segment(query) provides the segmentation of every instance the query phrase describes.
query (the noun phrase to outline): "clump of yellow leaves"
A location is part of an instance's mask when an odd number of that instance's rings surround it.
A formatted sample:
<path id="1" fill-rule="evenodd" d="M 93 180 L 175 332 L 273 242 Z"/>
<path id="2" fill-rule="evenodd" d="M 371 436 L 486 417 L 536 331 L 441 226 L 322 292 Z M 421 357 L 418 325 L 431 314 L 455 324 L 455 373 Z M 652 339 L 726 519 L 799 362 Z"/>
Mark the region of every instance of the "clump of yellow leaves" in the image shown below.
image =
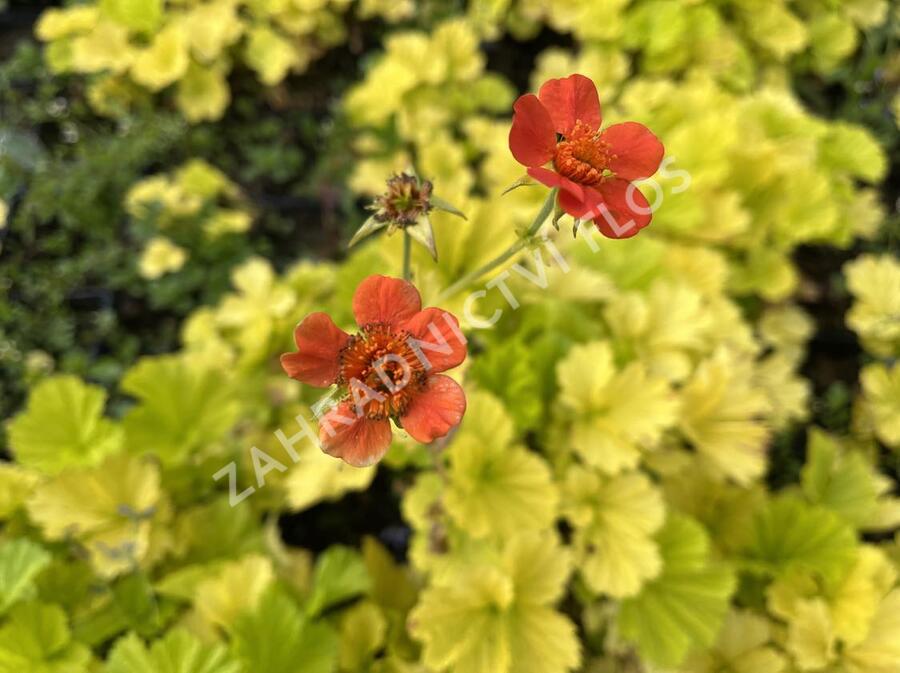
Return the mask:
<path id="1" fill-rule="evenodd" d="M 433 669 L 491 673 L 561 673 L 573 669 L 580 661 L 580 649 L 573 624 L 551 607 L 562 595 L 570 569 L 570 562 L 565 551 L 551 535 L 523 534 L 510 539 L 501 553 L 490 554 L 484 560 L 436 576 L 409 617 L 411 630 L 424 641 L 423 662 Z"/>
<path id="2" fill-rule="evenodd" d="M 161 233 L 148 241 L 138 263 L 139 270 L 144 279 L 155 280 L 168 273 L 179 271 L 190 256 L 185 246 L 197 245 L 229 235 L 245 233 L 252 224 L 252 216 L 244 203 L 239 189 L 226 175 L 201 159 L 192 159 L 170 173 L 149 176 L 134 184 L 125 196 L 125 209 L 138 225 Z M 172 238 L 185 244 L 178 245 Z"/>
<path id="3" fill-rule="evenodd" d="M 159 468 L 148 460 L 126 455 L 114 455 L 96 467 L 68 469 L 35 487 L 27 502 L 28 513 L 48 540 L 75 540 L 88 551 L 90 561 L 98 574 L 108 577 L 132 571 L 142 565 L 150 565 L 167 551 L 167 532 L 165 526 L 170 516 L 170 509 L 160 488 Z"/>
<path id="4" fill-rule="evenodd" d="M 884 22 L 891 4 L 883 0 L 849 0 L 839 3 L 786 0 L 757 1 L 753 0 L 701 0 L 685 3 L 674 0 L 614 0 L 598 4 L 589 0 L 521 0 L 504 3 L 478 0 L 469 6 L 473 25 L 490 37 L 506 30 L 524 39 L 531 37 L 546 23 L 559 32 L 571 34 L 579 42 L 613 51 L 633 50 L 637 52 L 642 71 L 653 74 L 676 75 L 694 67 L 706 68 L 732 87 L 748 89 L 769 68 L 793 63 L 798 67 L 824 74 L 831 72 L 852 55 L 862 38 L 862 32 Z"/>
<path id="5" fill-rule="evenodd" d="M 900 354 L 900 262 L 891 254 L 877 255 L 863 254 L 844 267 L 848 289 L 854 300 L 846 315 L 846 324 L 857 333 L 866 351 L 883 360 L 866 365 L 860 373 L 861 395 L 856 406 L 857 425 L 861 431 L 871 434 L 886 445 L 900 451 L 900 366 L 895 362 Z"/>
<path id="6" fill-rule="evenodd" d="M 847 323 L 860 337 L 867 351 L 882 357 L 896 357 L 900 352 L 900 262 L 894 256 L 886 255 L 862 255 L 845 266 L 845 271 L 848 288 L 855 300 L 847 315 Z"/>
<path id="7" fill-rule="evenodd" d="M 177 107 L 189 122 L 221 119 L 232 98 L 227 77 L 237 61 L 252 69 L 261 83 L 271 86 L 279 83 L 291 72 L 302 72 L 325 49 L 344 40 L 344 24 L 338 19 L 349 3 L 345 0 L 215 0 L 208 2 L 166 3 L 161 0 L 105 0 L 46 11 L 36 26 L 36 35 L 47 44 L 47 61 L 53 71 L 82 73 L 92 76 L 89 99 L 100 114 L 116 113 L 110 97 L 123 101 L 126 108 L 146 94 L 172 90 Z"/>
<path id="8" fill-rule="evenodd" d="M 159 236 L 149 240 L 138 263 L 141 276 L 149 280 L 155 280 L 168 273 L 178 271 L 183 265 L 187 258 L 187 252 L 164 236 Z"/>

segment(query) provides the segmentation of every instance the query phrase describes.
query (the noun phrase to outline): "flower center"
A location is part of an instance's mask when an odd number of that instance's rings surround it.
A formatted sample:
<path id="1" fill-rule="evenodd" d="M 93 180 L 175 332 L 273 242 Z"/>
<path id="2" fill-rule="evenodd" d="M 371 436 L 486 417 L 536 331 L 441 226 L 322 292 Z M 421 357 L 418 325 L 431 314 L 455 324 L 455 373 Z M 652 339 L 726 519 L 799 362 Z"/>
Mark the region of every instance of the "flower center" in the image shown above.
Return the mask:
<path id="1" fill-rule="evenodd" d="M 372 207 L 376 210 L 375 217 L 379 222 L 389 222 L 398 227 L 402 228 L 416 223 L 420 216 L 430 211 L 432 207 L 430 201 L 432 186 L 429 181 L 420 181 L 414 176 L 404 173 L 392 177 L 387 183 L 387 191 L 376 198 Z"/>
<path id="2" fill-rule="evenodd" d="M 608 173 L 608 168 L 611 157 L 608 144 L 603 142 L 599 138 L 599 133 L 594 131 L 581 121 L 577 121 L 571 133 L 564 139 L 557 143 L 553 162 L 557 172 L 575 182 L 581 184 L 591 186 L 598 184 Z"/>
<path id="3" fill-rule="evenodd" d="M 360 332 L 352 336 L 341 351 L 339 384 L 350 386 L 352 396 L 362 401 L 363 412 L 368 418 L 378 420 L 403 415 L 412 399 L 424 386 L 427 376 L 424 364 L 408 342 L 410 335 L 406 332 L 395 333 L 384 323 L 372 323 L 364 326 Z"/>

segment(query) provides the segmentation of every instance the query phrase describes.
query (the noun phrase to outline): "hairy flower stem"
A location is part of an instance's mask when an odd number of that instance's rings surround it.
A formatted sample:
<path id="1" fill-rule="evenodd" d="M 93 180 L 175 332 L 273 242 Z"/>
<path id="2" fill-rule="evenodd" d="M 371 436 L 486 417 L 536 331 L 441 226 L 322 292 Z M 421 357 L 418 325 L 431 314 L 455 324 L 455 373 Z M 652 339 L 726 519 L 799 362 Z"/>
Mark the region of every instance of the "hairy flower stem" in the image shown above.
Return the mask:
<path id="1" fill-rule="evenodd" d="M 505 251 L 492 260 L 465 275 L 443 291 L 439 296 L 438 301 L 444 300 L 465 289 L 480 278 L 502 265 L 526 247 L 532 237 L 537 233 L 544 222 L 553 210 L 558 189 L 553 188 L 527 231 Z"/>
<path id="2" fill-rule="evenodd" d="M 402 276 L 404 280 L 411 281 L 411 236 L 404 229 L 403 238 L 403 265 Z"/>

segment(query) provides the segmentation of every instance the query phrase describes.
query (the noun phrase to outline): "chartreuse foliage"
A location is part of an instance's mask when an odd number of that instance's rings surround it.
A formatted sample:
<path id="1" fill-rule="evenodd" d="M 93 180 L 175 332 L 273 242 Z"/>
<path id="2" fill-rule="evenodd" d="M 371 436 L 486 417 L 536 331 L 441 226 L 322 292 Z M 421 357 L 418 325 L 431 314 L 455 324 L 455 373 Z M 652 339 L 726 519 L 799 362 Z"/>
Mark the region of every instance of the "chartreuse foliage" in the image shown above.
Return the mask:
<path id="1" fill-rule="evenodd" d="M 137 398 L 137 403 L 124 415 L 123 424 L 129 451 L 137 453 L 154 453 L 165 463 L 178 463 L 184 461 L 195 450 L 225 434 L 236 418 L 238 407 L 234 397 L 235 393 L 224 371 L 180 356 L 161 356 L 142 360 L 123 377 L 121 385 L 123 391 Z"/>
<path id="2" fill-rule="evenodd" d="M 160 472 L 155 463 L 122 452 L 93 467 L 70 468 L 36 485 L 26 504 L 29 517 L 47 539 L 55 541 L 75 540 L 83 546 L 98 574 L 110 577 L 125 572 L 161 552 L 154 543 L 164 544 L 163 540 L 155 539 L 154 533 L 166 535 L 160 528 L 167 519 L 168 512 L 160 488 Z"/>
<path id="3" fill-rule="evenodd" d="M 853 561 L 856 545 L 853 529 L 835 514 L 823 508 L 808 504 L 791 495 L 784 495 L 769 502 L 757 515 L 754 522 L 752 538 L 747 551 L 749 568 L 779 577 L 799 570 L 817 574 L 827 581 L 835 581 L 843 575 Z"/>
<path id="4" fill-rule="evenodd" d="M 808 448 L 808 459 L 801 476 L 801 484 L 804 494 L 812 503 L 821 504 L 858 528 L 872 530 L 884 529 L 889 530 L 900 524 L 900 500 L 890 494 L 893 488 L 891 480 L 877 471 L 861 452 L 845 450 L 835 439 L 813 428 L 810 434 Z"/>
<path id="5" fill-rule="evenodd" d="M 864 30 L 882 23 L 888 14 L 890 3 L 880 0 L 847 0 L 843 2 L 788 0 L 730 0 L 715 2 L 703 0 L 686 4 L 671 0 L 645 0 L 596 3 L 589 0 L 529 2 L 522 0 L 501 3 L 479 0 L 471 4 L 470 13 L 475 23 L 489 35 L 507 29 L 522 38 L 535 34 L 544 23 L 563 33 L 570 33 L 580 42 L 615 54 L 623 49 L 637 50 L 641 70 L 649 73 L 675 75 L 693 66 L 706 68 L 734 88 L 749 88 L 766 69 L 778 64 L 792 63 L 798 68 L 829 74 L 854 52 Z"/>
<path id="6" fill-rule="evenodd" d="M 7 673 L 30 671 L 37 673 L 77 673 L 84 670 L 91 658 L 90 650 L 84 645 L 73 640 L 65 612 L 55 605 L 34 601 L 17 605 L 10 613 L 0 631 L 0 671 Z"/>
<path id="7" fill-rule="evenodd" d="M 654 535 L 662 526 L 666 514 L 662 495 L 644 474 L 637 472 L 625 473 L 607 478 L 581 467 L 574 466 L 569 469 L 565 483 L 565 492 L 569 499 L 564 512 L 576 530 L 573 541 L 577 565 L 590 590 L 621 598 L 637 594 L 644 582 L 659 575 L 662 562 Z"/>
<path id="8" fill-rule="evenodd" d="M 401 239 L 373 236 L 339 263 L 302 262 L 278 271 L 264 258 L 218 257 L 209 251 L 242 241 L 255 216 L 238 184 L 201 159 L 158 166 L 131 186 L 119 213 L 143 251 L 132 258 L 151 287 L 178 286 L 193 266 L 230 276 L 232 290 L 214 304 L 198 307 L 182 325 L 180 352 L 138 358 L 108 392 L 72 376 L 48 375 L 32 384 L 27 402 L 7 425 L 12 462 L 0 465 L 0 673 L 551 673 L 612 671 L 894 673 L 900 664 L 897 528 L 900 515 L 890 449 L 900 449 L 900 266 L 890 254 L 862 254 L 843 270 L 852 303 L 846 319 L 866 350 L 850 428 L 801 428 L 818 410 L 801 370 L 813 326 L 796 299 L 810 299 L 792 255 L 803 244 L 849 247 L 857 238 L 877 240 L 883 212 L 873 188 L 888 170 L 885 153 L 868 130 L 811 113 L 791 90 L 792 72 L 832 76 L 889 8 L 882 0 L 662 0 L 469 2 L 465 14 L 448 16 L 446 3 L 321 0 L 97 0 L 46 10 L 37 26 L 49 67 L 84 82 L 93 109 L 128 124 L 127 111 L 173 105 L 188 122 L 220 119 L 238 90 L 279 100 L 275 87 L 345 38 L 360 17 L 389 31 L 334 109 L 350 134 L 351 189 L 360 196 L 381 191 L 386 176 L 411 164 L 469 219 L 432 213 L 439 258 L 414 249 L 411 266 L 425 303 L 453 309 L 470 339 L 469 358 L 453 375 L 465 386 L 469 409 L 456 433 L 424 448 L 399 434 L 382 465 L 358 470 L 322 454 L 302 432 L 319 397 L 282 374 L 276 357 L 291 348 L 290 331 L 308 312 L 324 310 L 350 330 L 352 290 L 369 273 L 400 273 Z M 502 252 L 530 222 L 546 193 L 534 185 L 499 195 L 522 175 L 506 144 L 514 86 L 489 67 L 482 39 L 533 36 L 545 26 L 571 37 L 572 45 L 539 53 L 530 86 L 577 71 L 599 83 L 607 123 L 637 119 L 663 138 L 670 161 L 645 191 L 662 197 L 651 227 L 629 241 L 602 241 L 583 225 L 576 239 L 545 226 L 554 247 L 534 241 L 470 301 L 466 292 L 442 297 L 445 288 Z M 798 474 L 772 473 L 774 442 L 797 448 Z M 372 536 L 389 538 L 409 527 L 408 553 L 395 555 Z M 287 526 L 316 548 L 286 546 L 277 522 L 288 513 Z"/>
<path id="9" fill-rule="evenodd" d="M 333 670 L 337 653 L 337 636 L 334 629 L 322 623 L 316 623 L 306 616 L 289 596 L 274 587 L 261 596 L 255 610 L 241 616 L 233 625 L 235 652 L 247 670 L 263 670 L 275 673 L 292 673 L 302 661 L 303 670 L 313 673 L 326 673 Z"/>
<path id="10" fill-rule="evenodd" d="M 607 342 L 594 342 L 573 347 L 564 360 L 558 365 L 557 376 L 561 386 L 559 403 L 573 413 L 572 446 L 584 462 L 605 472 L 615 474 L 636 467 L 640 461 L 642 446 L 652 446 L 658 442 L 664 430 L 672 425 L 677 417 L 677 402 L 665 379 L 648 375 L 645 365 L 639 361 L 631 363 L 620 371 L 616 371 L 611 350 Z"/>
<path id="11" fill-rule="evenodd" d="M 121 391 L 135 400 L 119 420 L 106 421 L 125 434 L 119 449 L 100 464 L 62 466 L 57 474 L 10 473 L 22 496 L 11 497 L 6 516 L 27 517 L 48 545 L 80 550 L 91 574 L 110 585 L 109 597 L 81 606 L 74 633 L 91 644 L 113 639 L 108 665 L 151 661 L 172 649 L 180 663 L 290 672 L 299 659 L 317 671 L 402 670 L 418 663 L 455 672 L 506 670 L 567 671 L 588 660 L 631 651 L 657 667 L 704 666 L 748 653 L 763 663 L 806 661 L 803 636 L 812 625 L 832 624 L 835 654 L 864 661 L 892 637 L 886 562 L 871 566 L 872 548 L 859 544 L 861 530 L 893 530 L 899 518 L 890 483 L 860 446 L 812 431 L 799 489 L 769 496 L 759 482 L 766 465 L 765 443 L 773 427 L 791 420 L 772 411 L 776 392 L 752 385 L 767 359 L 779 357 L 789 364 L 785 381 L 792 382 L 810 329 L 796 307 L 767 309 L 755 334 L 728 297 L 718 251 L 680 248 L 650 268 L 631 263 L 669 244 L 636 240 L 634 247 L 614 246 L 600 260 L 559 241 L 574 273 L 593 279 L 592 290 L 543 297 L 522 277 L 508 279 L 521 307 L 504 315 L 492 333 L 472 332 L 495 350 L 516 330 L 546 359 L 532 371 L 534 413 L 516 415 L 504 393 L 486 393 L 467 377 L 469 410 L 457 432 L 440 453 L 414 447 L 398 437 L 389 463 L 418 473 L 402 497 L 403 514 L 413 530 L 409 568 L 398 566 L 376 542 L 366 542 L 362 553 L 336 545 L 311 559 L 309 554 L 284 548 L 261 526 L 258 514 L 283 508 L 303 510 L 368 486 L 375 470 L 355 471 L 325 457 L 305 438 L 296 443 L 297 465 L 270 432 L 280 428 L 286 439 L 301 429 L 295 417 L 317 400 L 269 367 L 298 317 L 315 307 L 329 308 L 348 325 L 342 280 L 390 254 L 392 241 L 366 247 L 342 266 L 300 264 L 279 277 L 260 259 L 235 270 L 235 293 L 196 314 L 185 328 L 184 354 L 141 359 L 124 377 Z M 264 487 L 231 510 L 225 492 L 212 496 L 209 475 L 236 456 L 236 491 L 261 484 L 247 448 L 261 446 L 283 467 L 263 474 Z M 586 611 L 613 605 L 615 610 L 583 624 L 588 639 L 579 644 L 571 619 L 558 610 L 563 596 Z M 54 600 L 25 570 L 15 570 L 13 608 L 33 598 Z M 462 223 L 446 237 L 466 240 L 475 224 Z M 478 310 L 486 316 L 503 304 L 486 296 Z M 562 520 L 567 526 L 565 546 L 552 529 Z M 752 627 L 746 638 L 735 634 L 734 620 Z M 643 326 L 663 323 L 657 340 Z M 120 583 L 146 577 L 129 591 Z M 856 586 L 870 587 L 864 605 Z M 51 564 L 41 574 L 62 572 Z"/>
<path id="12" fill-rule="evenodd" d="M 252 217 L 246 208 L 242 207 L 240 191 L 225 175 L 202 160 L 193 159 L 171 173 L 150 176 L 133 185 L 125 196 L 125 209 L 135 221 L 136 228 L 147 230 L 147 236 L 151 236 L 138 262 L 139 273 L 145 278 L 153 280 L 167 273 L 179 271 L 188 258 L 188 250 L 209 256 L 208 246 L 227 245 L 227 237 L 245 233 L 251 225 Z"/>
<path id="13" fill-rule="evenodd" d="M 879 356 L 888 357 L 896 356 L 900 349 L 900 292 L 900 262 L 893 256 L 887 254 L 879 256 L 863 255 L 846 265 L 845 270 L 847 286 L 855 301 L 847 315 L 847 323 L 860 337 L 867 351 Z"/>
<path id="14" fill-rule="evenodd" d="M 666 208 L 655 214 L 655 233 L 687 242 L 702 242 L 727 249 L 730 258 L 729 283 L 737 293 L 759 293 L 770 299 L 785 299 L 798 283 L 787 254 L 800 243 L 818 240 L 846 246 L 855 234 L 870 235 L 877 227 L 880 208 L 871 191 L 857 188 L 854 181 L 878 182 L 887 168 L 883 152 L 869 132 L 846 123 L 826 123 L 806 112 L 777 76 L 751 93 L 737 93 L 718 77 L 718 66 L 733 74 L 727 58 L 720 62 L 679 60 L 688 73 L 686 82 L 638 77 L 621 86 L 628 59 L 621 49 L 649 43 L 636 35 L 656 38 L 694 23 L 693 11 L 718 17 L 708 29 L 711 34 L 728 33 L 726 16 L 757 17 L 766 3 L 728 3 L 737 7 L 721 10 L 708 2 L 690 10 L 674 2 L 596 4 L 583 3 L 583 13 L 568 3 L 541 3 L 553 25 L 586 40 L 587 50 L 577 55 L 555 49 L 543 54 L 532 80 L 534 90 L 547 78 L 579 71 L 622 94 L 615 105 L 604 108 L 608 120 L 637 119 L 664 137 L 670 162 L 656 179 L 666 197 Z M 507 127 L 482 115 L 492 108 L 480 102 L 482 59 L 471 36 L 460 36 L 450 46 L 443 36 L 460 34 L 459 21 L 443 23 L 432 34 L 404 33 L 388 42 L 385 55 L 345 100 L 349 116 L 360 128 L 380 131 L 360 147 L 371 159 L 357 164 L 354 186 L 363 192 L 378 192 L 386 170 L 398 170 L 409 161 L 408 146 L 415 147 L 420 170 L 442 182 L 442 192 L 463 199 L 473 179 L 458 168 L 467 153 L 487 154 L 479 169 L 488 189 L 500 191 L 519 177 L 520 170 L 506 148 Z M 884 19 L 886 3 L 878 3 L 868 15 L 803 5 L 790 11 L 839 18 L 856 34 L 855 19 L 864 25 Z M 535 190 L 519 190 L 504 198 L 509 215 L 521 227 L 536 204 Z M 659 18 L 659 28 L 637 20 L 616 28 L 611 16 L 631 10 Z M 695 35 L 688 34 L 666 45 L 685 57 L 701 44 Z M 522 12 L 536 21 L 544 11 L 509 2 L 507 18 Z M 452 92 L 460 80 L 470 82 L 464 107 L 458 106 Z M 581 32 L 600 25 L 612 34 L 586 36 Z M 708 50 L 716 61 L 724 56 L 719 43 Z M 794 52 L 807 44 L 804 24 L 791 19 L 804 30 Z M 445 89 L 440 99 L 428 93 L 436 83 Z M 635 30 L 635 38 L 617 44 L 621 33 Z M 748 18 L 739 22 L 742 29 L 758 23 Z M 416 56 L 430 47 L 428 60 Z M 477 212 L 480 204 L 472 203 L 467 212 Z M 774 31 L 765 28 L 759 35 L 769 37 Z M 679 15 L 678 21 L 661 10 Z M 590 18 L 591 10 L 603 16 Z"/>
<path id="15" fill-rule="evenodd" d="M 45 12 L 36 26 L 36 36 L 47 44 L 47 62 L 56 73 L 81 73 L 90 76 L 89 101 L 98 113 L 116 116 L 136 106 L 147 105 L 151 94 L 170 91 L 179 110 L 191 122 L 221 118 L 232 99 L 227 77 L 237 62 L 252 70 L 260 82 L 270 86 L 279 83 L 291 72 L 302 72 L 327 48 L 345 40 L 345 26 L 339 17 L 349 4 L 347 0 L 217 0 L 213 2 L 165 2 L 161 0 L 100 0 Z M 386 13 L 390 10 L 369 2 L 368 15 Z"/>
<path id="16" fill-rule="evenodd" d="M 723 670 L 732 670 L 744 673 L 777 673 L 786 669 L 785 657 L 772 641 L 772 622 L 750 611 L 734 610 L 727 615 L 716 642 L 708 651 L 693 655 L 685 665 L 684 670 L 699 673 L 710 673 Z"/>
<path id="17" fill-rule="evenodd" d="M 237 673 L 241 670 L 239 664 L 229 656 L 221 645 L 205 646 L 195 637 L 186 631 L 172 630 L 163 638 L 155 642 L 149 648 L 136 634 L 130 634 L 117 641 L 110 653 L 105 669 L 105 673 Z"/>
<path id="18" fill-rule="evenodd" d="M 48 564 L 51 557 L 43 548 L 26 538 L 9 540 L 0 546 L 0 613 L 4 613 L 16 602 L 34 592 L 33 580 Z"/>
<path id="19" fill-rule="evenodd" d="M 728 599 L 734 587 L 734 576 L 728 568 L 710 559 L 708 538 L 701 527 L 693 520 L 672 514 L 656 538 L 662 559 L 662 568 L 658 577 L 647 583 L 638 595 L 622 602 L 618 623 L 624 637 L 637 643 L 640 650 L 649 661 L 664 666 L 678 665 L 691 650 L 712 645 L 728 607 Z"/>
<path id="20" fill-rule="evenodd" d="M 76 377 L 61 376 L 45 380 L 33 389 L 27 409 L 10 424 L 9 429 L 18 464 L 52 474 L 72 466 L 97 464 L 105 455 L 116 452 L 122 445 L 124 435 L 120 426 L 103 417 L 106 394 L 101 387 L 86 384 Z"/>
<path id="21" fill-rule="evenodd" d="M 900 417 L 898 413 L 900 409 L 900 368 L 894 365 L 890 367 L 884 364 L 873 364 L 865 368 L 861 374 L 861 382 L 865 398 L 866 409 L 875 434 L 880 441 L 889 446 L 896 449 L 900 446 Z"/>
<path id="22" fill-rule="evenodd" d="M 865 366 L 860 373 L 861 397 L 855 408 L 858 429 L 865 435 L 876 439 L 894 450 L 900 450 L 900 368 L 895 363 L 900 354 L 900 305 L 895 291 L 900 285 L 900 262 L 891 254 L 879 255 L 865 254 L 847 264 L 844 269 L 848 289 L 853 296 L 853 302 L 846 316 L 847 325 L 857 333 L 865 350 L 873 356 L 880 359 Z"/>
<path id="23" fill-rule="evenodd" d="M 473 406 L 458 436 L 447 453 L 451 464 L 443 504 L 452 520 L 474 538 L 497 537 L 504 539 L 517 531 L 548 528 L 555 518 L 558 496 L 546 462 L 523 447 L 513 445 L 514 429 L 512 421 L 499 401 L 487 393 L 475 393 L 469 398 Z"/>
<path id="24" fill-rule="evenodd" d="M 418 605 L 410 615 L 412 630 L 424 640 L 423 662 L 428 666 L 440 670 L 450 667 L 456 670 L 488 673 L 518 671 L 532 673 L 570 670 L 579 660 L 579 646 L 572 623 L 548 606 L 561 596 L 569 570 L 569 558 L 552 538 L 523 534 L 511 538 L 502 554 L 486 552 L 487 558 L 439 574 L 431 587 L 424 592 Z"/>

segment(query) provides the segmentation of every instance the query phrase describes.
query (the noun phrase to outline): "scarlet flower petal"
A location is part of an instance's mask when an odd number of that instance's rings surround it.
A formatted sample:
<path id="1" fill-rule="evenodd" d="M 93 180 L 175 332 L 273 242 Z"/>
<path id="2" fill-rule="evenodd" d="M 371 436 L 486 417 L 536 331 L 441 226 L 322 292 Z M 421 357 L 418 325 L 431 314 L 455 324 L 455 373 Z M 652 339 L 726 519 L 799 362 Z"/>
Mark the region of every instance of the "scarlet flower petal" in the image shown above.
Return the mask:
<path id="1" fill-rule="evenodd" d="M 581 198 L 578 198 L 569 191 L 560 190 L 558 197 L 558 202 L 561 208 L 568 214 L 576 218 L 585 219 L 585 215 L 591 208 L 595 204 L 600 200 L 599 194 L 591 188 L 585 187 Z"/>
<path id="2" fill-rule="evenodd" d="M 319 436 L 323 451 L 327 454 L 341 459 L 355 467 L 365 467 L 375 464 L 384 456 L 390 446 L 392 434 L 389 419 L 376 420 L 357 415 L 354 405 L 348 400 L 335 406 L 320 419 Z"/>
<path id="3" fill-rule="evenodd" d="M 281 355 L 281 363 L 284 370 L 290 377 L 312 386 L 323 387 L 331 385 L 338 378 L 340 366 L 340 352 L 350 338 L 348 334 L 339 328 L 327 314 L 320 312 L 309 314 L 295 329 L 294 338 L 298 351 Z"/>
<path id="4" fill-rule="evenodd" d="M 573 74 L 566 78 L 549 80 L 541 86 L 538 97 L 552 118 L 555 131 L 565 136 L 569 135 L 576 122 L 580 120 L 594 130 L 598 130 L 602 122 L 601 108 L 596 87 L 592 80 L 580 74 Z"/>
<path id="5" fill-rule="evenodd" d="M 445 375 L 439 374 L 429 378 L 424 389 L 412 401 L 406 413 L 401 419 L 404 429 L 417 441 L 427 443 L 444 436 L 461 421 L 466 409 L 465 395 L 461 387 L 451 378 Z"/>
<path id="6" fill-rule="evenodd" d="M 606 237 L 616 239 L 629 238 L 635 235 L 650 223 L 652 215 L 649 203 L 637 187 L 628 181 L 619 179 L 603 181 L 597 188 L 598 200 L 587 215 L 593 216 L 593 220 L 599 231 Z M 595 189 L 587 190 L 593 193 Z"/>
<path id="7" fill-rule="evenodd" d="M 530 167 L 526 170 L 528 174 L 545 185 L 552 188 L 557 187 L 562 191 L 569 192 L 572 197 L 579 201 L 584 201 L 584 196 L 583 189 L 581 185 L 560 174 L 546 168 L 538 166 L 539 167 Z"/>
<path id="8" fill-rule="evenodd" d="M 426 307 L 399 328 L 406 331 L 419 343 L 411 343 L 416 354 L 425 364 L 426 371 L 436 374 L 457 366 L 465 360 L 467 353 L 466 340 L 460 329 L 457 318 L 445 310 L 433 307 Z"/>
<path id="9" fill-rule="evenodd" d="M 371 323 L 383 323 L 392 327 L 408 320 L 421 310 L 421 300 L 418 290 L 410 283 L 404 280 L 380 275 L 372 275 L 363 280 L 357 288 L 353 298 L 353 311 L 357 324 L 361 327 Z"/>
<path id="10" fill-rule="evenodd" d="M 534 94 L 525 94 L 517 99 L 513 106 L 514 114 L 509 135 L 509 145 L 511 153 L 518 162 L 528 167 L 543 165 L 552 159 L 556 144 L 556 136 L 550 115 Z"/>
<path id="11" fill-rule="evenodd" d="M 664 147 L 660 140 L 646 127 L 636 122 L 626 122 L 610 126 L 601 133 L 600 140 L 607 143 L 610 147 L 611 158 L 609 168 L 617 177 L 626 180 L 636 180 L 652 176 L 658 169 L 664 155 Z"/>

